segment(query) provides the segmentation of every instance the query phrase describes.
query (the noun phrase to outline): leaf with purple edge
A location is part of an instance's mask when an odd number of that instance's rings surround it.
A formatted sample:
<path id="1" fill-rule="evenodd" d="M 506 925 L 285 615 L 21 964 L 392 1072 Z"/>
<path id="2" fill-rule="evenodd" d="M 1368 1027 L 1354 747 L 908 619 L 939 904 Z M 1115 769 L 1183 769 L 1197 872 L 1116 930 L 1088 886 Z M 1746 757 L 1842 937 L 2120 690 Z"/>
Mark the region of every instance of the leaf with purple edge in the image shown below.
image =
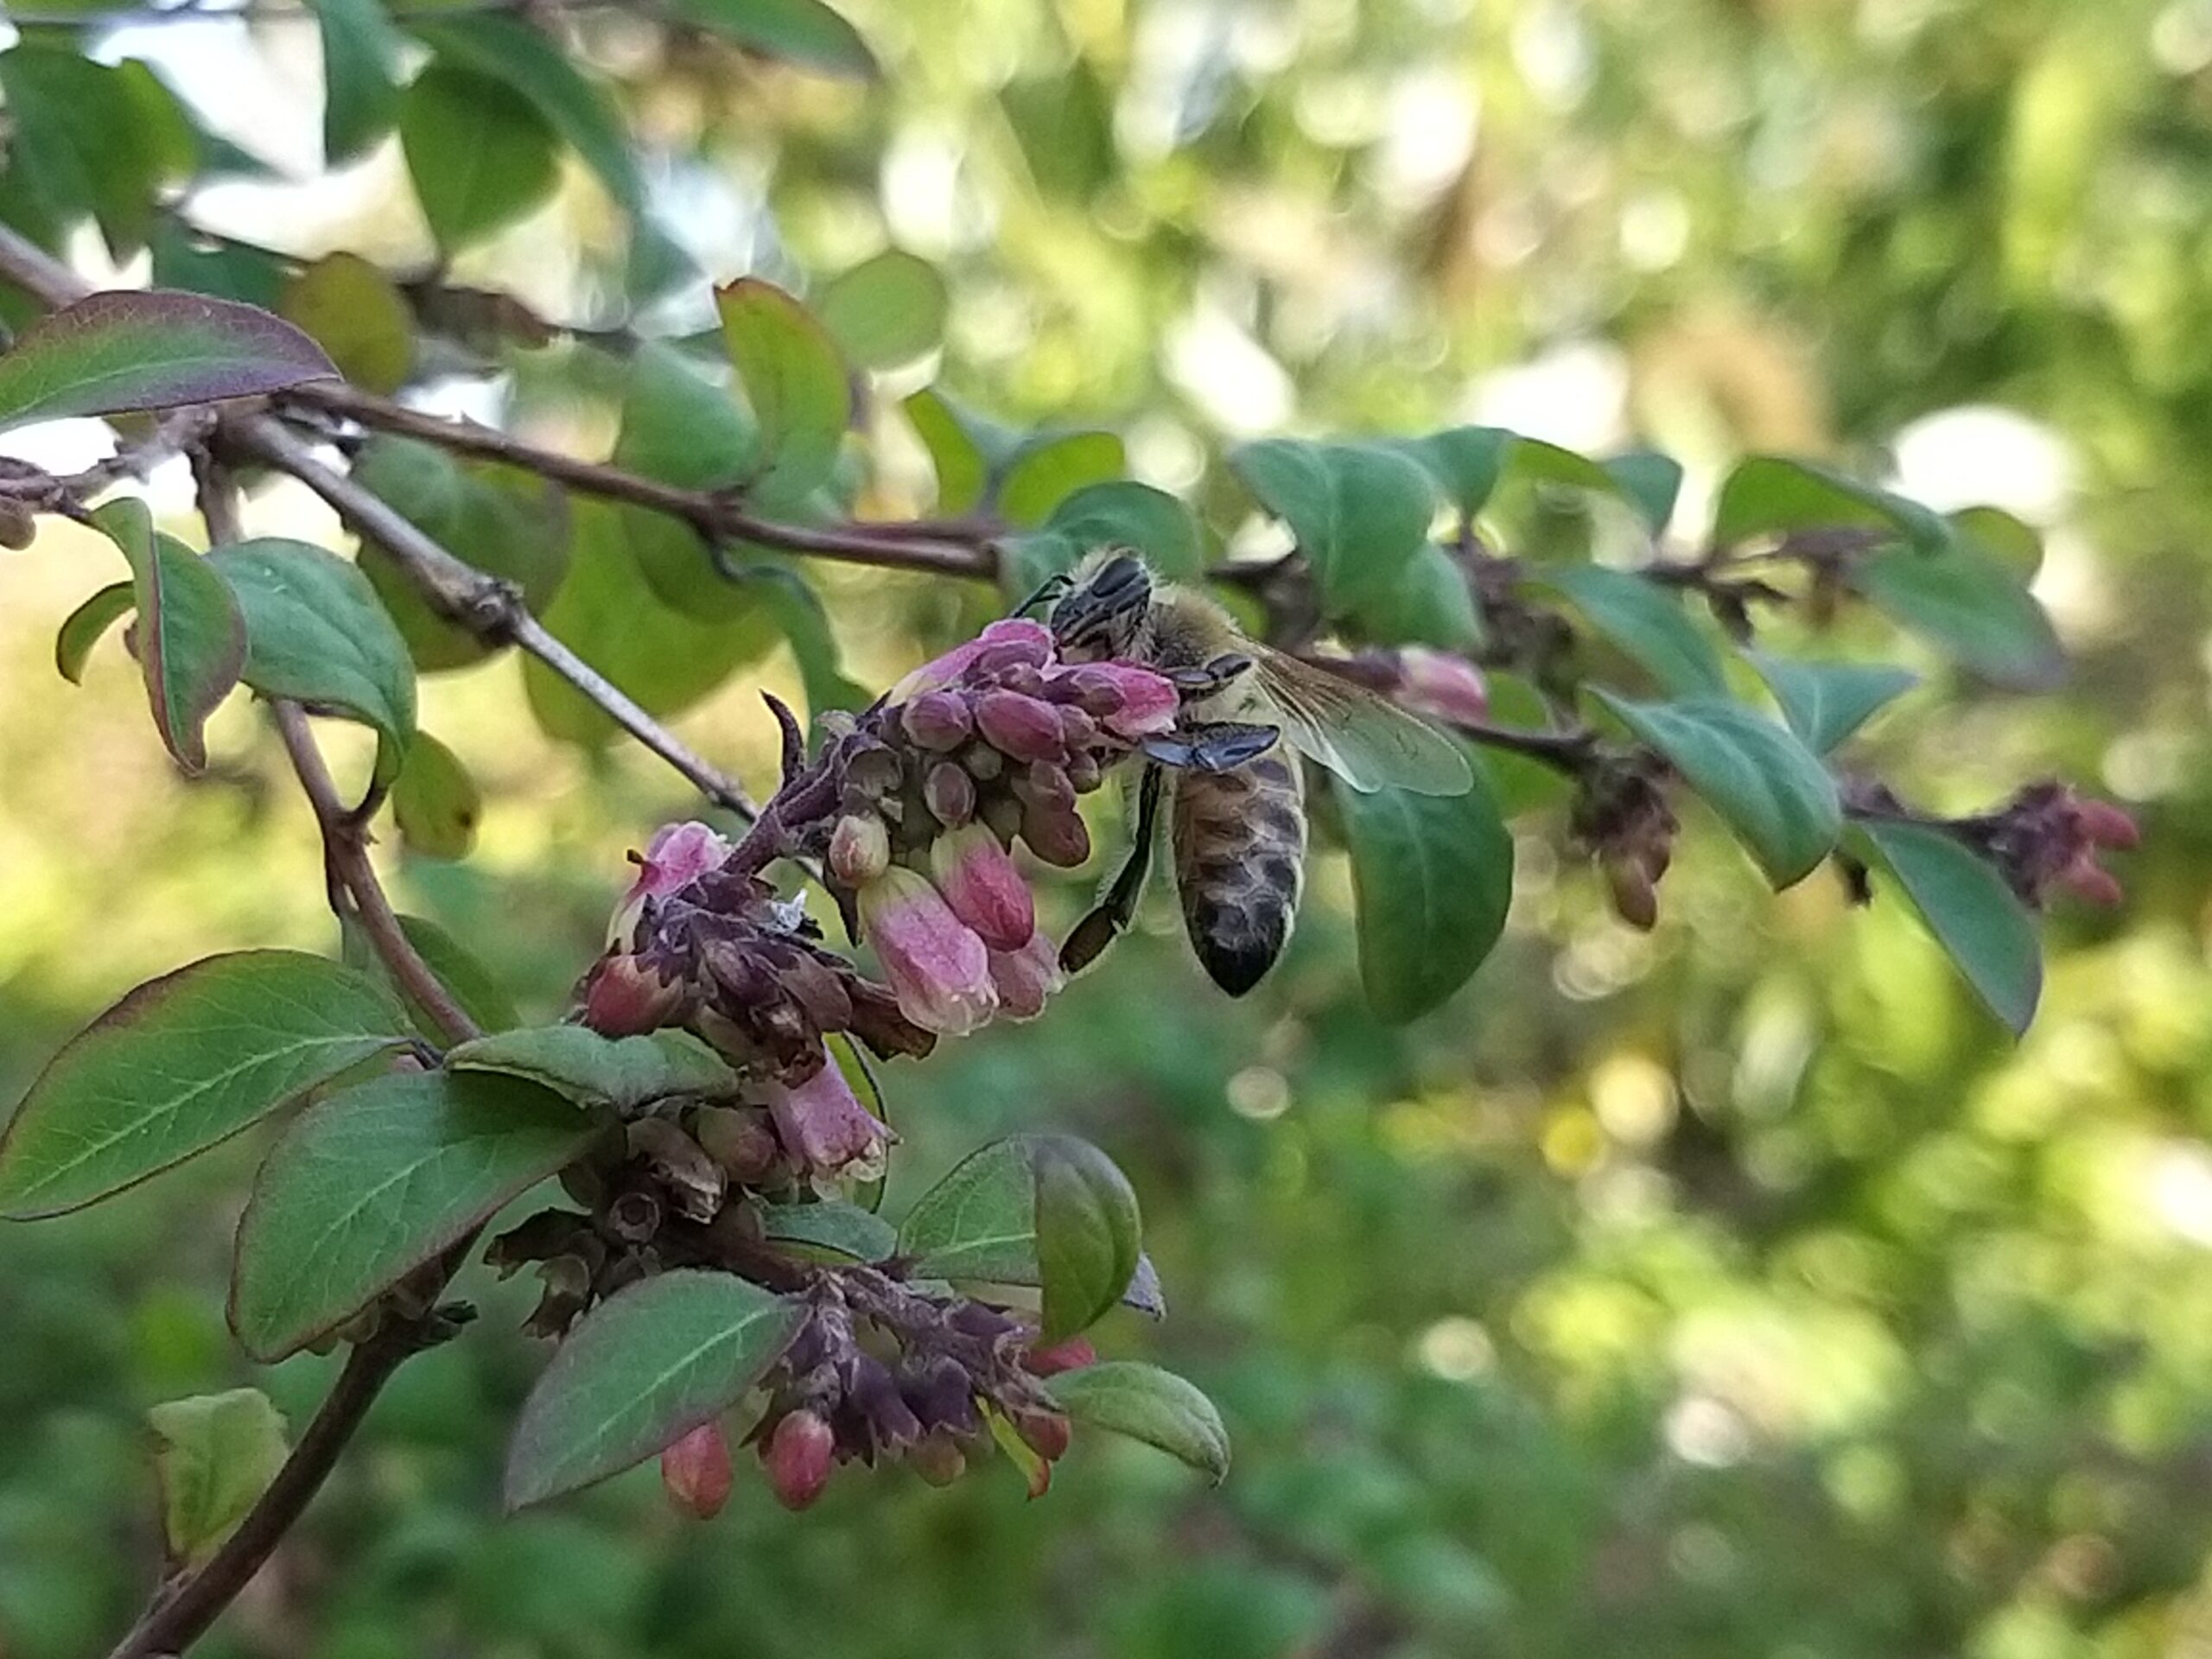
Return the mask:
<path id="1" fill-rule="evenodd" d="M 69 614 L 58 630 L 54 648 L 56 671 L 72 684 L 81 684 L 86 663 L 91 651 L 117 621 L 132 611 L 136 602 L 131 583 L 124 582 L 108 585 L 92 594 Z"/>
<path id="2" fill-rule="evenodd" d="M 308 382 L 337 378 L 337 372 L 320 346 L 304 332 L 270 313 L 237 302 L 169 290 L 97 292 L 34 323 L 0 359 L 0 429 L 58 418 L 149 410 L 267 394 Z"/>

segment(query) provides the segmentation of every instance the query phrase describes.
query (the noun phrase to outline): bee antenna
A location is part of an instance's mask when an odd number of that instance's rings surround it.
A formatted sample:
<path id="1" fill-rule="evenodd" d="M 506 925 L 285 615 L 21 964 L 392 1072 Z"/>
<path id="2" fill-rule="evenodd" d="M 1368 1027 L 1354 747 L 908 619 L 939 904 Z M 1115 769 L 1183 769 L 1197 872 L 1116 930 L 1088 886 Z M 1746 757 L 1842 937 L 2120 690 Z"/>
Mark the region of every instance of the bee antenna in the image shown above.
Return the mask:
<path id="1" fill-rule="evenodd" d="M 1008 613 L 1012 616 L 1018 617 L 1026 615 L 1041 604 L 1056 600 L 1067 591 L 1071 581 L 1066 573 L 1057 573 L 1046 578 L 1027 598 Z"/>

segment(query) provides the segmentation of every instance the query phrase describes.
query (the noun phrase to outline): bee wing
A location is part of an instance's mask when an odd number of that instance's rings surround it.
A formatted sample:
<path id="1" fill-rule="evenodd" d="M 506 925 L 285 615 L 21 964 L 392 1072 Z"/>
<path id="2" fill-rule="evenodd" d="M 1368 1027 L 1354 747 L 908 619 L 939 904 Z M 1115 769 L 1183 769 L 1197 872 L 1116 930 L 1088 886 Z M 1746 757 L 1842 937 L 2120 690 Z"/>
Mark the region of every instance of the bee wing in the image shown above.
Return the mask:
<path id="1" fill-rule="evenodd" d="M 1365 687 L 1272 649 L 1251 646 L 1255 677 L 1290 746 L 1323 765 L 1363 794 L 1389 786 L 1430 796 L 1455 796 L 1467 791 L 1473 779 L 1465 756 L 1454 741 Z"/>

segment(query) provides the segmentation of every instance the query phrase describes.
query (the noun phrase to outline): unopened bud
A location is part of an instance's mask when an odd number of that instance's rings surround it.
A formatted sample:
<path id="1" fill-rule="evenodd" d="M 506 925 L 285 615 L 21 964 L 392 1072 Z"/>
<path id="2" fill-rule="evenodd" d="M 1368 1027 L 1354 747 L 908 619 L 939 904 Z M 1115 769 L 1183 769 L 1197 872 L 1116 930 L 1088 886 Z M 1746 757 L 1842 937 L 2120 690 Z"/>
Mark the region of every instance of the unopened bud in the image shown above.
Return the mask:
<path id="1" fill-rule="evenodd" d="M 1056 1462 L 1067 1452 L 1071 1440 L 1070 1420 L 1061 1413 L 1042 1408 L 1022 1409 L 1012 1414 L 1012 1422 L 1021 1440 L 1048 1463 Z"/>
<path id="2" fill-rule="evenodd" d="M 1059 868 L 1072 868 L 1087 861 L 1091 849 L 1086 824 L 1072 806 L 1031 805 L 1024 808 L 1020 819 L 1020 836 L 1039 860 Z"/>
<path id="3" fill-rule="evenodd" d="M 0 547 L 18 550 L 29 548 L 35 538 L 36 528 L 34 514 L 19 500 L 11 497 L 0 496 Z"/>
<path id="4" fill-rule="evenodd" d="M 711 1421 L 696 1427 L 664 1450 L 659 1464 L 664 1490 L 676 1508 L 701 1520 L 712 1519 L 726 1504 L 733 1483 L 733 1467 L 727 1441 L 718 1424 Z"/>
<path id="5" fill-rule="evenodd" d="M 1025 1369 L 1038 1376 L 1047 1377 L 1093 1364 L 1097 1357 L 1095 1349 L 1087 1338 L 1077 1336 L 1050 1346 L 1032 1348 L 1024 1354 L 1022 1361 Z"/>
<path id="6" fill-rule="evenodd" d="M 769 1124 L 767 1112 L 757 1108 L 702 1107 L 696 1112 L 694 1132 L 700 1145 L 734 1184 L 750 1185 L 760 1181 L 779 1161 L 779 1144 Z"/>
<path id="7" fill-rule="evenodd" d="M 966 1464 L 965 1453 L 953 1436 L 940 1433 L 925 1436 L 908 1452 L 906 1460 L 920 1478 L 931 1485 L 941 1488 L 950 1484 L 964 1473 Z"/>
<path id="8" fill-rule="evenodd" d="M 1623 921 L 1639 931 L 1649 931 L 1656 925 L 1657 917 L 1656 895 L 1652 880 L 1638 863 L 1621 860 L 1607 865 L 1606 872 L 1614 908 Z"/>
<path id="9" fill-rule="evenodd" d="M 615 1037 L 647 1033 L 673 1021 L 682 1011 L 686 995 L 681 985 L 663 978 L 635 956 L 613 953 L 598 961 L 588 976 L 583 993 L 582 1023 L 601 1035 Z"/>
<path id="10" fill-rule="evenodd" d="M 974 727 L 966 699 L 953 691 L 926 691 L 906 704 L 900 712 L 901 724 L 910 740 L 924 749 L 949 752 L 966 740 Z"/>
<path id="11" fill-rule="evenodd" d="M 985 691 L 977 700 L 975 716 L 978 731 L 993 747 L 1012 759 L 1030 761 L 1058 761 L 1066 753 L 1058 708 L 1037 698 L 1008 690 Z"/>
<path id="12" fill-rule="evenodd" d="M 873 813 L 843 815 L 837 822 L 832 832 L 827 854 L 830 872 L 843 887 L 855 888 L 881 874 L 889 863 L 890 850 L 887 830 L 881 817 Z"/>
<path id="13" fill-rule="evenodd" d="M 931 876 L 955 916 L 995 951 L 1014 951 L 1027 944 L 1034 933 L 1033 896 L 1005 847 L 987 825 L 970 823 L 939 836 L 931 846 Z"/>
<path id="14" fill-rule="evenodd" d="M 772 1490 L 779 1503 L 794 1512 L 806 1509 L 819 1497 L 835 1466 L 835 1437 L 829 1423 L 811 1410 L 801 1409 L 786 1414 L 778 1423 L 765 1446 L 762 1457 Z"/>
<path id="15" fill-rule="evenodd" d="M 2075 821 L 2083 835 L 2094 845 L 2117 849 L 2130 849 L 2139 845 L 2140 831 L 2133 817 L 2118 806 L 2098 798 L 2076 798 L 2074 808 Z"/>
<path id="16" fill-rule="evenodd" d="M 957 827 L 967 823 L 974 815 L 976 798 L 975 780 L 964 768 L 948 760 L 932 765 L 924 780 L 924 800 L 932 816 L 946 827 Z"/>

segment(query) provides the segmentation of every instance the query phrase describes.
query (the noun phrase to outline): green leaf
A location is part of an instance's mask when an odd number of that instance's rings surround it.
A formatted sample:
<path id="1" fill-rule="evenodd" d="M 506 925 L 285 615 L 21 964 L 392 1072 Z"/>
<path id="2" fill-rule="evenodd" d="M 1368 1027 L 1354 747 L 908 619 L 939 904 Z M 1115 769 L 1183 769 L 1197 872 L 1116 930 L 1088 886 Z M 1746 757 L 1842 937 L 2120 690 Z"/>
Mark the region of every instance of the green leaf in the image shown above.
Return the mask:
<path id="1" fill-rule="evenodd" d="M 896 1253 L 899 1243 L 896 1230 L 874 1213 L 846 1201 L 830 1200 L 802 1205 L 770 1205 L 762 1206 L 764 1236 L 771 1242 L 804 1246 L 834 1257 L 871 1262 L 885 1261 Z"/>
<path id="2" fill-rule="evenodd" d="M 995 493 L 999 512 L 1010 523 L 1028 527 L 1043 524 L 1068 497 L 1086 487 L 1120 479 L 1127 468 L 1125 448 L 1120 436 L 1109 431 L 1076 431 L 1039 438 L 1022 446 L 1006 465 Z"/>
<path id="3" fill-rule="evenodd" d="M 625 548 L 619 511 L 601 501 L 575 503 L 573 563 L 563 589 L 542 616 L 547 629 L 657 717 L 675 714 L 714 691 L 741 665 L 757 660 L 772 646 L 776 636 L 772 617 L 747 585 L 747 608 L 735 621 L 704 621 L 669 609 L 655 597 Z M 620 731 L 605 712 L 531 657 L 524 662 L 524 683 L 531 710 L 549 736 L 586 747 L 598 747 L 613 740 Z"/>
<path id="4" fill-rule="evenodd" d="M 1179 499 L 1146 484 L 1122 478 L 1086 485 L 1065 496 L 1052 511 L 1046 525 L 1071 540 L 1081 553 L 1110 543 L 1135 548 L 1160 573 L 1179 580 L 1194 580 L 1203 573 L 1205 559 L 1198 525 L 1189 507 Z"/>
<path id="5" fill-rule="evenodd" d="M 480 241 L 531 213 L 550 196 L 558 181 L 555 132 L 537 107 L 499 79 L 435 62 L 419 74 L 403 94 L 397 122 L 405 157 L 424 216 L 441 249 L 449 253 Z"/>
<path id="6" fill-rule="evenodd" d="M 717 490 L 736 486 L 752 469 L 759 440 L 747 417 L 727 391 L 688 367 L 674 350 L 657 343 L 645 346 L 634 355 L 625 383 L 620 427 L 611 460 L 616 467 L 684 488 Z M 640 505 L 617 508 L 623 541 L 648 587 L 665 605 L 686 615 L 725 622 L 753 614 L 759 610 L 758 596 L 727 579 L 711 559 L 706 544 L 690 524 Z"/>
<path id="7" fill-rule="evenodd" d="M 592 1312 L 564 1340 L 525 1401 L 510 1446 L 505 1482 L 505 1504 L 510 1512 L 591 1484 L 634 1465 L 732 1407 L 758 1383 L 792 1341 L 805 1317 L 805 1306 L 725 1273 L 686 1269 L 664 1273 L 624 1290 Z"/>
<path id="8" fill-rule="evenodd" d="M 368 725 L 390 744 L 395 755 L 404 752 L 415 734 L 416 685 L 405 644 L 362 572 L 336 555 L 314 544 L 272 537 L 218 547 L 207 558 L 234 591 L 246 626 L 247 648 L 243 679 L 264 696 L 294 700 L 317 712 L 342 714 Z"/>
<path id="9" fill-rule="evenodd" d="M 1776 887 L 1788 887 L 1811 871 L 1833 849 L 1841 830 L 1840 806 L 1834 781 L 1811 752 L 1788 730 L 1740 704 L 1711 697 L 1660 703 L 1637 703 L 1597 688 L 1595 695 L 1635 733 L 1658 750 L 1732 829 Z"/>
<path id="10" fill-rule="evenodd" d="M 0 428 L 67 417 L 165 409 L 179 405 L 264 395 L 303 383 L 336 378 L 336 371 L 320 347 L 296 326 L 251 307 L 198 295 L 157 290 L 97 293 L 41 319 L 26 330 L 0 359 Z"/>
<path id="11" fill-rule="evenodd" d="M 474 779 L 452 749 L 429 734 L 418 730 L 408 745 L 404 762 L 391 786 L 391 796 L 395 821 L 408 850 L 415 855 L 444 860 L 464 859 L 473 848 L 482 810 L 481 795 Z"/>
<path id="12" fill-rule="evenodd" d="M 1655 451 L 1631 451 L 1608 459 L 1599 464 L 1655 537 L 1665 531 L 1676 505 L 1684 475 L 1682 466 L 1671 457 Z"/>
<path id="13" fill-rule="evenodd" d="M 301 1116 L 263 1164 L 240 1224 L 230 1301 L 232 1327 L 249 1353 L 267 1363 L 289 1356 L 340 1325 L 410 1271 L 452 1245 L 511 1200 L 578 1155 L 601 1125 L 543 1089 L 508 1077 L 416 1071 L 384 1075 L 326 1097 Z"/>
<path id="14" fill-rule="evenodd" d="M 281 261 L 264 251 L 217 241 L 200 242 L 178 225 L 164 220 L 156 222 L 149 235 L 152 280 L 158 289 L 185 290 L 272 310 L 279 304 L 283 288 L 289 273 Z"/>
<path id="15" fill-rule="evenodd" d="M 748 276 L 715 291 L 725 343 L 758 428 L 759 444 L 747 480 L 748 498 L 766 509 L 795 506 L 830 479 L 852 411 L 850 380 L 836 342 L 795 298 L 769 283 Z"/>
<path id="16" fill-rule="evenodd" d="M 1996 684 L 2022 690 L 2048 690 L 2065 677 L 2064 652 L 2043 608 L 2005 563 L 1970 543 L 1961 541 L 1927 553 L 1907 548 L 1887 549 L 1850 562 L 1845 568 L 1846 582 L 1893 620 L 1924 637 L 1971 670 Z"/>
<path id="17" fill-rule="evenodd" d="M 509 1030 L 465 1042 L 448 1052 L 446 1065 L 454 1071 L 501 1073 L 535 1083 L 587 1109 L 610 1109 L 626 1116 L 671 1095 L 726 1096 L 734 1091 L 737 1079 L 728 1065 L 697 1038 L 675 1029 L 613 1039 L 577 1024 Z"/>
<path id="18" fill-rule="evenodd" d="M 542 616 L 569 568 L 568 499 L 554 485 L 521 469 L 486 462 L 462 462 L 427 442 L 380 436 L 369 443 L 354 463 L 352 477 L 442 545 L 464 551 L 472 567 L 516 584 L 531 610 Z M 404 638 L 418 669 L 425 672 L 467 666 L 492 654 L 489 648 L 464 629 L 436 614 L 379 543 L 364 540 L 356 560 Z"/>
<path id="19" fill-rule="evenodd" d="M 948 517 L 970 512 L 983 505 L 993 480 L 1020 445 L 1017 437 L 1007 429 L 957 404 L 932 386 L 911 394 L 901 404 L 932 461 L 938 484 L 938 512 Z"/>
<path id="20" fill-rule="evenodd" d="M 1466 573 L 1446 550 L 1431 542 L 1420 550 L 1399 582 L 1388 594 L 1375 595 L 1362 605 L 1355 620 L 1365 641 L 1378 645 L 1424 644 L 1462 652 L 1475 650 L 1484 643 L 1484 632 Z"/>
<path id="21" fill-rule="evenodd" d="M 93 646 L 118 620 L 132 611 L 136 603 L 131 582 L 111 583 L 92 594 L 66 618 L 58 632 L 55 645 L 55 664 L 60 675 L 73 684 L 81 683 L 86 662 Z"/>
<path id="22" fill-rule="evenodd" d="M 1054 1401 L 1076 1421 L 1133 1438 L 1166 1452 L 1205 1474 L 1217 1486 L 1227 1477 L 1230 1450 L 1226 1430 L 1211 1401 L 1192 1383 L 1174 1374 L 1140 1362 L 1115 1361 L 1094 1363 L 1053 1377 L 1047 1387 Z"/>
<path id="23" fill-rule="evenodd" d="M 1805 662 L 1749 649 L 1744 652 L 1771 690 L 1790 727 L 1815 754 L 1824 755 L 1837 747 L 1882 708 L 1918 683 L 1918 677 L 1909 671 L 1891 665 Z"/>
<path id="24" fill-rule="evenodd" d="M 115 1193 L 229 1138 L 280 1106 L 408 1038 L 408 1020 L 396 1001 L 377 984 L 346 967 L 303 953 L 266 950 L 212 957 L 137 988 L 63 1048 L 35 1083 L 0 1140 L 0 1215 L 21 1218 L 61 1213 Z"/>
<path id="25" fill-rule="evenodd" d="M 1387 598 L 1426 544 L 1436 504 L 1427 473 L 1403 453 L 1377 445 L 1325 444 L 1277 438 L 1249 444 L 1230 452 L 1230 464 L 1264 509 L 1287 524 L 1319 582 L 1331 615 L 1356 612 L 1367 601 Z"/>
<path id="26" fill-rule="evenodd" d="M 185 772 L 197 774 L 207 765 L 204 728 L 207 718 L 238 683 L 246 660 L 248 644 L 238 601 L 215 567 L 171 538 L 156 534 L 145 503 L 137 498 L 118 498 L 92 511 L 93 523 L 114 541 L 132 569 L 133 602 L 138 615 L 133 637 L 155 722 L 164 745 Z"/>
<path id="27" fill-rule="evenodd" d="M 1986 1007 L 2016 1035 L 2024 1033 L 2035 1013 L 2043 983 L 2040 946 L 2032 917 L 1993 864 L 1938 828 L 1904 821 L 1874 818 L 1859 821 L 1858 826 L 1936 938 Z"/>
<path id="28" fill-rule="evenodd" d="M 1402 442 L 1396 447 L 1427 472 L 1452 505 L 1467 518 L 1479 512 L 1497 488 L 1515 442 L 1515 434 L 1500 428 L 1465 425 Z"/>
<path id="29" fill-rule="evenodd" d="M 1662 689 L 1675 695 L 1726 696 L 1729 689 L 1718 652 L 1706 635 L 1685 613 L 1675 595 L 1648 578 L 1626 571 L 1591 564 L 1562 564 L 1530 572 L 1529 583 L 1557 593 L 1572 603 L 1590 627 L 1647 671 Z"/>
<path id="30" fill-rule="evenodd" d="M 1088 1327 L 1123 1296 L 1138 1271 L 1141 1226 L 1135 1195 L 1111 1161 L 1086 1142 L 1059 1135 L 1022 1135 L 994 1143 L 970 1155 L 916 1202 L 899 1230 L 899 1253 L 912 1258 L 917 1276 L 1041 1287 L 1045 1294 L 1045 1339 L 1054 1342 Z"/>
<path id="31" fill-rule="evenodd" d="M 944 278 L 935 266 L 912 254 L 893 248 L 842 272 L 824 287 L 815 306 L 821 322 L 852 364 L 866 369 L 888 369 L 906 363 L 936 348 L 941 342 L 950 298 Z"/>
<path id="32" fill-rule="evenodd" d="M 349 381 L 385 396 L 397 391 L 408 379 L 415 358 L 414 316 L 392 279 L 371 263 L 351 252 L 336 251 L 310 264 L 287 279 L 280 302 L 281 313 L 315 339 Z"/>
<path id="33" fill-rule="evenodd" d="M 2035 529 L 2013 514 L 1994 506 L 1979 505 L 1960 510 L 1948 516 L 1957 535 L 2002 563 L 2023 585 L 2032 582 L 2041 568 L 2044 556 L 2044 539 Z"/>
<path id="34" fill-rule="evenodd" d="M 1033 1140 L 1032 1161 L 1035 1184 L 1034 1220 L 1042 1294 L 1041 1336 L 1047 1344 L 1065 1339 L 1090 1327 L 1117 1304 L 1135 1274 L 1140 1255 L 1141 1221 L 1136 1197 L 1119 1168 L 1098 1148 L 1072 1137 L 1049 1135 Z"/>
<path id="35" fill-rule="evenodd" d="M 746 48 L 830 75 L 864 79 L 874 79 L 879 72 L 876 61 L 859 33 L 823 0 L 671 0 L 669 13 Z"/>
<path id="36" fill-rule="evenodd" d="M 1512 890 L 1514 853 L 1484 764 L 1471 752 L 1471 786 L 1458 796 L 1423 796 L 1391 787 L 1364 794 L 1341 785 L 1332 790 L 1351 852 L 1362 982 L 1369 1001 L 1379 1016 L 1392 1022 L 1409 1020 L 1439 1006 L 1463 984 L 1490 954 L 1503 930 Z"/>
<path id="37" fill-rule="evenodd" d="M 521 1024 L 520 1016 L 510 995 L 485 966 L 438 924 L 423 918 L 402 913 L 397 918 L 403 935 L 471 1019 L 486 1032 L 505 1031 Z M 388 987 L 406 1003 L 417 1030 L 435 1043 L 445 1039 L 436 1023 L 404 989 L 394 986 L 371 944 L 350 919 L 340 925 L 342 953 L 346 963 Z"/>
<path id="38" fill-rule="evenodd" d="M 326 164 L 334 167 L 365 154 L 394 124 L 402 99 L 397 80 L 403 43 L 379 0 L 307 0 L 316 17 L 322 54 L 325 89 L 323 143 Z"/>
<path id="39" fill-rule="evenodd" d="M 194 128 L 183 107 L 143 63 L 100 64 L 68 46 L 24 39 L 0 55 L 0 82 L 10 118 L 11 169 L 54 220 L 69 224 L 88 214 L 95 219 L 115 260 L 124 263 L 135 254 L 154 226 L 156 201 L 166 185 L 194 166 Z"/>
<path id="40" fill-rule="evenodd" d="M 410 30 L 435 50 L 439 61 L 499 82 L 524 99 L 601 181 L 618 207 L 632 214 L 641 210 L 645 192 L 622 115 L 605 90 L 584 76 L 549 35 L 518 18 L 486 14 L 410 19 Z"/>
<path id="41" fill-rule="evenodd" d="M 1717 548 L 1728 549 L 1753 537 L 1831 527 L 1856 527 L 1897 531 L 1919 553 L 1938 553 L 1954 545 L 1952 528 L 1940 515 L 1904 498 L 1812 462 L 1771 456 L 1754 456 L 1740 463 L 1724 483 L 1715 510 L 1713 540 Z"/>
<path id="42" fill-rule="evenodd" d="M 194 1568 L 206 1561 L 241 1522 L 283 1465 L 289 1452 L 286 1421 L 262 1392 L 249 1388 L 168 1402 L 151 1407 L 145 1414 L 156 1442 L 155 1459 L 162 1499 L 166 1559 L 174 1566 Z"/>

